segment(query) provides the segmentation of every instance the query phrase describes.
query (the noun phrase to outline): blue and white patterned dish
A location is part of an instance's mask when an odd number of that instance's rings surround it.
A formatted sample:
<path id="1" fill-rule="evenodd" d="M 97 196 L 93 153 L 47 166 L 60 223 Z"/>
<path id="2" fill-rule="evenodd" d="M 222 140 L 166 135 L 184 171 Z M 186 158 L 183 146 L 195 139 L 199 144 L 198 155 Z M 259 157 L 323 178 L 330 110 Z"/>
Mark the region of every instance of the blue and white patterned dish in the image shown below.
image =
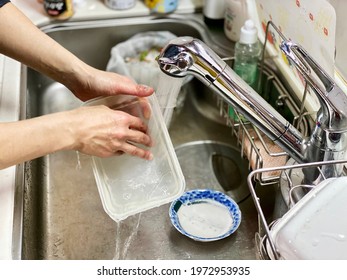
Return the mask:
<path id="1" fill-rule="evenodd" d="M 169 214 L 172 224 L 179 232 L 196 241 L 213 241 L 225 238 L 235 232 L 241 223 L 241 212 L 236 202 L 222 192 L 206 189 L 201 190 L 193 190 L 186 192 L 179 198 L 171 203 Z"/>

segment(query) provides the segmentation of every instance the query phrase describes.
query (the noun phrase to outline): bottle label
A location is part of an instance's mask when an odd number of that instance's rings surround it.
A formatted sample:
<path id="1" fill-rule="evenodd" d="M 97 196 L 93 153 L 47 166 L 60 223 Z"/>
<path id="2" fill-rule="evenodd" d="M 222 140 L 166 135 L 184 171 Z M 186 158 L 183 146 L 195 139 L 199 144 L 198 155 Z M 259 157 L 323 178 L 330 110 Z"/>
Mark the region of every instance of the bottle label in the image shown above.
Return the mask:
<path id="1" fill-rule="evenodd" d="M 45 0 L 44 3 L 44 7 L 47 13 L 52 16 L 57 16 L 65 12 L 67 9 L 66 1 L 64 0 Z"/>
<path id="2" fill-rule="evenodd" d="M 59 20 L 65 20 L 69 18 L 73 15 L 73 11 L 72 0 L 44 0 L 44 8 L 48 15 L 54 17 L 54 19 Z"/>

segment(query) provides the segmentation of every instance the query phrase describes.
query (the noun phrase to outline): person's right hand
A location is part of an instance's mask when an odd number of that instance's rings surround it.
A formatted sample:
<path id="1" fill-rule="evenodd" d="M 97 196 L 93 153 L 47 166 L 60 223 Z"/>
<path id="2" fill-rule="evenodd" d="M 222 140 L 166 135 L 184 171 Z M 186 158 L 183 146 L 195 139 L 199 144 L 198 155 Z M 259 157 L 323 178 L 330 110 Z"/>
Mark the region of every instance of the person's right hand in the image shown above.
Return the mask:
<path id="1" fill-rule="evenodd" d="M 105 106 L 98 106 L 82 107 L 68 112 L 72 115 L 70 124 L 74 137 L 74 143 L 72 148 L 86 154 L 101 157 L 108 157 L 125 153 L 149 160 L 153 158 L 152 153 L 148 150 L 139 147 L 140 144 L 151 148 L 152 140 L 147 132 L 147 125 L 139 118 L 122 111 L 113 110 Z"/>

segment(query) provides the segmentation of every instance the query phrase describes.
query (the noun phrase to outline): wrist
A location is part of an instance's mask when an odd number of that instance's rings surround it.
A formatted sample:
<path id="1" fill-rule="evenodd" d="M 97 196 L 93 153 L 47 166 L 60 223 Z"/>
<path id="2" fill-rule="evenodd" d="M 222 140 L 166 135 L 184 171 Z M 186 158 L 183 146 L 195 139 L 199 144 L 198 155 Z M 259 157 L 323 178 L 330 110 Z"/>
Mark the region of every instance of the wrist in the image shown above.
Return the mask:
<path id="1" fill-rule="evenodd" d="M 77 140 L 76 132 L 78 128 L 78 121 L 73 115 L 73 111 L 67 111 L 49 114 L 38 118 L 42 118 L 41 125 L 41 130 L 45 131 L 46 134 L 45 139 L 47 139 L 47 146 L 50 147 L 47 153 L 57 152 L 63 150 L 68 150 L 75 149 Z"/>
<path id="2" fill-rule="evenodd" d="M 60 77 L 55 80 L 57 80 L 63 84 L 71 91 L 74 93 L 81 89 L 85 88 L 84 81 L 87 79 L 91 76 L 89 73 L 88 65 L 78 59 L 75 60 L 72 60 L 72 63 L 69 63 L 69 64 L 66 69 L 65 69 L 61 72 Z"/>

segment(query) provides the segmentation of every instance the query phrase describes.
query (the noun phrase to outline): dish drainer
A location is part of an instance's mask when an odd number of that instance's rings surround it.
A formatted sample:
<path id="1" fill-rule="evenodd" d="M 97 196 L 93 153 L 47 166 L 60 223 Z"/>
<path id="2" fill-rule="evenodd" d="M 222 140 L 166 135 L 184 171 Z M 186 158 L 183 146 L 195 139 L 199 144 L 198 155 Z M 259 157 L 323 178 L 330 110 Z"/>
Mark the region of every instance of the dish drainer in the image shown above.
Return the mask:
<path id="1" fill-rule="evenodd" d="M 270 229 L 279 217 L 275 217 L 271 222 L 266 218 L 256 191 L 256 187 L 263 187 L 278 184 L 287 185 L 281 191 L 285 201 L 285 211 L 299 199 L 296 197 L 302 197 L 304 190 L 313 186 L 304 185 L 300 182 L 292 178 L 292 174 L 301 172 L 307 168 L 316 168 L 320 172 L 321 167 L 325 165 L 332 165 L 341 164 L 345 165 L 347 161 L 343 160 L 297 164 L 289 159 L 288 154 L 283 151 L 277 151 L 273 152 L 271 148 L 271 141 L 264 135 L 251 123 L 238 112 L 234 110 L 235 117 L 230 116 L 230 107 L 227 103 L 218 97 L 217 104 L 220 110 L 220 114 L 226 121 L 227 125 L 231 127 L 232 133 L 236 137 L 237 142 L 241 149 L 242 156 L 246 156 L 249 160 L 251 173 L 249 174 L 247 182 L 258 213 L 259 230 L 256 234 L 256 246 L 258 250 L 258 254 L 261 259 L 281 259 L 270 233 Z M 303 91 L 300 95 L 292 91 L 284 86 L 278 76 L 267 63 L 268 58 L 271 62 L 272 57 L 266 57 L 266 47 L 268 39 L 275 34 L 269 31 L 276 32 L 281 40 L 288 40 L 273 22 L 269 21 L 266 27 L 262 58 L 259 64 L 261 89 L 259 94 L 263 96 L 272 106 L 285 107 L 292 112 L 291 120 L 287 119 L 304 135 L 309 135 L 316 112 L 307 112 L 305 105 L 306 97 L 310 90 L 310 86 L 302 76 L 303 87 Z M 266 167 L 264 157 L 269 157 L 271 160 L 280 157 L 285 157 L 284 163 L 277 166 Z M 266 99 L 273 94 L 273 88 L 277 93 L 276 99 Z M 223 59 L 231 64 L 233 61 L 233 57 Z M 295 195 L 298 190 L 301 195 Z M 243 154 L 248 150 L 247 155 Z M 300 101 L 298 96 L 302 96 Z"/>
<path id="2" fill-rule="evenodd" d="M 282 202 L 286 208 L 285 210 L 289 209 L 297 202 L 297 198 L 294 193 L 297 191 L 301 192 L 300 197 L 302 196 L 306 189 L 310 189 L 315 186 L 302 184 L 301 182 L 296 182 L 295 179 L 298 173 L 302 173 L 304 169 L 311 168 L 316 168 L 323 178 L 321 179 L 325 180 L 323 173 L 321 171 L 321 167 L 329 165 L 346 164 L 347 160 L 335 160 L 333 161 L 324 161 L 301 164 L 297 164 L 293 161 L 288 161 L 287 165 L 279 167 L 257 169 L 252 171 L 247 178 L 247 182 L 258 214 L 259 226 L 259 230 L 256 234 L 256 245 L 260 259 L 273 259 L 277 260 L 281 258 L 271 234 L 271 229 L 278 219 L 280 219 L 282 214 L 277 217 L 273 217 L 272 221 L 267 220 L 261 205 L 261 200 L 257 194 L 255 180 L 258 174 L 271 171 L 280 171 L 281 173 L 281 185 L 281 190 L 284 201 Z M 346 170 L 343 171 L 346 175 Z M 288 197 L 285 197 L 286 193 Z"/>

